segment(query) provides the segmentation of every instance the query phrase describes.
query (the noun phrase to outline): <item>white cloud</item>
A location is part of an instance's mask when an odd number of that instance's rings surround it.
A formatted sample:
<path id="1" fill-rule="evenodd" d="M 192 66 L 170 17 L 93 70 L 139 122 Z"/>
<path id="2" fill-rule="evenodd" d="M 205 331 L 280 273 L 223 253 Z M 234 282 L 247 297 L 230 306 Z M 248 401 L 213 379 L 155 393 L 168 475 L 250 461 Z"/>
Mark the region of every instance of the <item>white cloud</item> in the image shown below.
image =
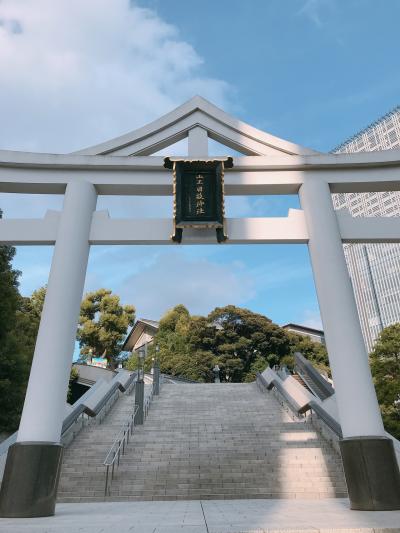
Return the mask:
<path id="1" fill-rule="evenodd" d="M 121 295 L 123 300 L 134 303 L 140 316 L 157 319 L 170 307 L 180 303 L 184 304 L 192 314 L 207 314 L 215 307 L 230 304 L 241 305 L 255 296 L 255 290 L 253 282 L 241 265 L 236 262 L 229 264 L 220 264 L 213 262 L 206 258 L 193 260 L 180 253 L 168 252 L 156 257 L 153 263 L 138 273 L 125 279 L 116 292 Z"/>
<path id="2" fill-rule="evenodd" d="M 206 314 L 215 307 L 229 304 L 249 306 L 264 300 L 266 309 L 272 305 L 276 297 L 276 291 L 281 291 L 281 299 L 286 297 L 287 286 L 292 287 L 308 278 L 311 274 L 309 266 L 298 265 L 296 260 L 267 260 L 263 258 L 259 264 L 249 266 L 245 261 L 237 259 L 237 253 L 229 259 L 230 254 L 226 255 L 228 248 L 215 246 L 199 247 L 139 247 L 118 246 L 114 247 L 93 247 L 91 252 L 85 290 L 93 290 L 101 286 L 111 287 L 122 299 L 123 303 L 131 303 L 135 305 L 140 316 L 157 319 L 169 308 L 179 303 L 184 303 L 193 314 Z M 248 254 L 252 253 L 249 247 Z M 306 319 L 312 318 L 307 315 Z"/>
<path id="3" fill-rule="evenodd" d="M 226 216 L 231 218 L 254 217 L 287 217 L 289 208 L 299 208 L 297 197 L 291 196 L 285 197 L 276 195 L 268 196 L 225 196 L 225 208 Z"/>
<path id="4" fill-rule="evenodd" d="M 332 8 L 332 4 L 331 0 L 305 0 L 302 6 L 298 12 L 299 15 L 303 15 L 309 19 L 317 28 L 322 28 L 323 22 L 321 15 L 321 11 L 326 7 Z"/>
<path id="5" fill-rule="evenodd" d="M 284 287 L 291 283 L 298 283 L 302 280 L 308 279 L 311 275 L 311 270 L 310 265 L 306 262 L 299 264 L 296 257 L 292 261 L 287 256 L 283 259 L 271 260 L 255 267 L 251 269 L 249 273 L 259 289 L 270 291 L 268 290 Z"/>
<path id="6" fill-rule="evenodd" d="M 195 94 L 201 94 L 224 107 L 229 88 L 225 82 L 202 75 L 202 59 L 190 44 L 181 39 L 177 28 L 165 22 L 152 11 L 123 0 L 3 0 L 0 3 L 0 111 L 3 126 L 0 131 L 0 147 L 21 150 L 67 152 L 97 143 L 135 128 L 161 115 Z"/>

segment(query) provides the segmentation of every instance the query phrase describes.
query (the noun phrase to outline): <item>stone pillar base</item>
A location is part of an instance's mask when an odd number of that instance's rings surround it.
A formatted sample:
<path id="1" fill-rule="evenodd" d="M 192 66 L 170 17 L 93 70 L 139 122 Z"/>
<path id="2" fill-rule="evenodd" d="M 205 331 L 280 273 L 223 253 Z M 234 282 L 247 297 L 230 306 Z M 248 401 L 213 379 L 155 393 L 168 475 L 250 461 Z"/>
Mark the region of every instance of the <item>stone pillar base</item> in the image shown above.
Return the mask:
<path id="1" fill-rule="evenodd" d="M 18 442 L 9 447 L 0 495 L 0 517 L 19 518 L 53 516 L 55 511 L 55 506 L 63 452 L 63 446 L 57 443 L 35 442 Z"/>
<path id="2" fill-rule="evenodd" d="M 350 437 L 339 441 L 351 507 L 354 510 L 371 510 L 375 511 L 396 510 L 400 509 L 400 474 L 392 440 L 385 437 Z"/>

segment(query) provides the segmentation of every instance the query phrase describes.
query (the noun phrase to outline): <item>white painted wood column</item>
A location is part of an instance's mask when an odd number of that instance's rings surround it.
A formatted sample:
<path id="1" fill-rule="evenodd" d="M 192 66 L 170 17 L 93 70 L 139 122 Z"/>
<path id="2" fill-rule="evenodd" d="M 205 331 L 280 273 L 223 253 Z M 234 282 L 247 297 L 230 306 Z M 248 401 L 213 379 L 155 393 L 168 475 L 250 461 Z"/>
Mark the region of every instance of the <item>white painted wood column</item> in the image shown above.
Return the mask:
<path id="1" fill-rule="evenodd" d="M 360 436 L 384 436 L 384 430 L 381 416 L 371 375 L 354 296 L 347 268 L 338 224 L 333 206 L 329 185 L 320 178 L 307 177 L 299 192 L 301 204 L 304 211 L 309 235 L 309 250 L 326 341 L 336 394 L 339 415 L 344 438 Z"/>
<path id="2" fill-rule="evenodd" d="M 66 399 L 80 307 L 85 280 L 89 251 L 89 235 L 93 211 L 96 207 L 97 194 L 93 185 L 85 180 L 68 183 L 65 194 L 63 209 L 58 229 L 46 294 L 34 355 L 17 441 L 22 442 L 30 441 L 41 442 L 59 442 L 65 411 Z"/>

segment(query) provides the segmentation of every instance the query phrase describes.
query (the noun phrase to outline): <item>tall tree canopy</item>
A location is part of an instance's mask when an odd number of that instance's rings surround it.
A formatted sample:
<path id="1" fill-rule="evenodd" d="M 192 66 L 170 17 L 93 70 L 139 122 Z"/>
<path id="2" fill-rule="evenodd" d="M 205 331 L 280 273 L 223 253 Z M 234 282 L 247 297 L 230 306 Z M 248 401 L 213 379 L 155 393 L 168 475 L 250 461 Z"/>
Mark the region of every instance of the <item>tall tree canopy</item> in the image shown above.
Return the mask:
<path id="1" fill-rule="evenodd" d="M 8 303 L 9 313 L 7 317 L 9 327 L 0 345 L 0 431 L 11 432 L 17 429 L 22 409 L 40 321 L 45 294 L 45 287 L 33 292 L 31 297 L 22 297 L 17 290 L 18 285 L 17 280 L 19 273 L 15 271 L 12 276 L 14 280 L 13 285 L 16 292 L 8 294 L 9 299 Z M 7 277 L 3 277 L 4 271 L 3 264 L 0 275 L 0 292 L 4 291 Z M 4 327 L 5 322 L 2 318 L 0 327 Z M 13 248 L 10 256 L 11 260 L 14 254 Z M 4 250 L 0 247 L 0 257 Z M 13 301 L 13 313 L 10 305 Z"/>
<path id="2" fill-rule="evenodd" d="M 124 306 L 120 304 L 120 299 L 117 295 L 113 295 L 111 290 L 102 288 L 94 292 L 86 294 L 81 304 L 78 330 L 77 335 L 82 355 L 85 359 L 92 349 L 94 355 L 98 356 L 105 355 L 113 368 L 118 360 L 126 334 L 128 326 L 132 326 L 135 319 L 135 308 L 129 304 Z"/>
<path id="3" fill-rule="evenodd" d="M 7 335 L 14 325 L 15 319 L 15 314 L 19 304 L 18 277 L 20 276 L 20 272 L 12 268 L 12 260 L 15 255 L 15 248 L 11 246 L 0 246 L 0 348 L 3 345 Z M 2 212 L 0 208 L 0 218 L 2 218 Z"/>
<path id="4" fill-rule="evenodd" d="M 223 374 L 228 375 L 228 379 L 233 382 L 250 381 L 254 379 L 256 372 L 264 370 L 267 365 L 272 366 L 279 363 L 283 356 L 290 352 L 290 343 L 285 331 L 266 317 L 248 310 L 231 305 L 221 308 L 217 308 L 208 315 L 208 324 L 213 337 L 213 351 L 217 358 Z"/>
<path id="5" fill-rule="evenodd" d="M 313 361 L 318 361 L 328 368 L 326 352 L 324 347 L 297 335 L 290 334 L 266 317 L 246 309 L 239 308 L 232 305 L 216 309 L 207 316 L 191 316 L 183 305 L 179 305 L 166 313 L 160 322 L 160 327 L 155 339 L 160 348 L 160 367 L 163 372 L 206 382 L 212 381 L 214 377 L 212 369 L 215 364 L 219 364 L 222 380 L 234 382 L 254 381 L 257 372 L 265 369 L 267 365 L 272 366 L 283 362 L 291 364 L 293 360 L 292 354 L 303 347 L 307 349 L 307 356 Z M 133 369 L 136 363 L 132 358 L 129 364 Z"/>
<path id="6" fill-rule="evenodd" d="M 212 372 L 214 357 L 212 353 L 207 347 L 195 342 L 194 337 L 199 329 L 201 332 L 205 326 L 201 321 L 206 320 L 201 317 L 191 317 L 187 309 L 183 305 L 179 305 L 166 313 L 160 322 L 160 326 L 159 331 L 156 337 L 156 342 L 159 346 L 160 367 L 163 372 L 174 375 L 182 376 L 191 379 L 207 382 L 211 381 L 213 376 Z"/>
<path id="7" fill-rule="evenodd" d="M 400 438 L 400 323 L 386 327 L 380 334 L 373 350 L 370 355 L 370 363 L 376 391 L 382 414 L 384 423 L 386 430 L 398 439 Z"/>
<path id="8" fill-rule="evenodd" d="M 24 396 L 25 372 L 25 364 L 23 356 L 19 352 L 18 336 L 14 334 L 17 319 L 16 315 L 20 302 L 20 297 L 18 289 L 18 278 L 20 273 L 12 268 L 12 260 L 15 254 L 15 248 L 8 246 L 0 246 L 0 431 L 12 431 L 17 423 Z M 2 214 L 0 209 L 0 219 Z"/>

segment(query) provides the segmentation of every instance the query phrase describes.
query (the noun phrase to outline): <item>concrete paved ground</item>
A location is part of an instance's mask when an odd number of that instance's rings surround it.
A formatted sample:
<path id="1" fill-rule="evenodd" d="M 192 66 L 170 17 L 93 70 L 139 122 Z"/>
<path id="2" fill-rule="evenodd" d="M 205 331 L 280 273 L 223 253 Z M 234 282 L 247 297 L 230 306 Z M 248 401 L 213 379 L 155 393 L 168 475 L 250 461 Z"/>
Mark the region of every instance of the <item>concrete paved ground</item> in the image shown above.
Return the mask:
<path id="1" fill-rule="evenodd" d="M 0 519 L 0 533 L 181 533 L 269 533 L 281 531 L 287 533 L 299 532 L 304 533 L 400 533 L 400 511 L 382 512 L 368 512 L 350 511 L 348 501 L 344 499 L 306 500 L 240 500 L 165 501 L 85 503 L 57 504 L 56 517 L 29 519 Z"/>

